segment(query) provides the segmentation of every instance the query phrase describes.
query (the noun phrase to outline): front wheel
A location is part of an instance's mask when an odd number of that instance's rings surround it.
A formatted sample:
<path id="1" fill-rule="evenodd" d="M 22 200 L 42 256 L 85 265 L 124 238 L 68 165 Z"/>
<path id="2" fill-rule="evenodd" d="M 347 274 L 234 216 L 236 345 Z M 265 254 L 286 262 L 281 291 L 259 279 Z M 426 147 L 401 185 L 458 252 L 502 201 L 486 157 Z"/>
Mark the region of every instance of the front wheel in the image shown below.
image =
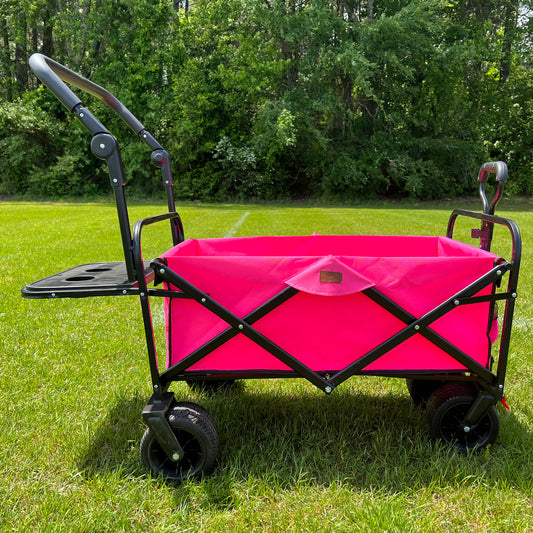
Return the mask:
<path id="1" fill-rule="evenodd" d="M 208 473 L 214 467 L 218 445 L 218 434 L 214 422 L 206 410 L 199 406 L 188 402 L 174 404 L 167 414 L 168 421 L 184 452 L 184 456 L 177 462 L 170 459 L 163 450 L 150 429 L 146 429 L 140 444 L 140 454 L 142 463 L 153 475 L 161 475 L 167 479 L 180 482 L 189 478 L 198 478 L 203 474 Z"/>
<path id="2" fill-rule="evenodd" d="M 477 391 L 473 386 L 467 383 L 450 382 L 443 385 L 435 390 L 428 400 L 427 409 L 428 420 L 431 433 L 434 438 L 450 444 L 460 451 L 464 452 L 475 449 L 479 450 L 494 442 L 499 434 L 499 418 L 493 406 L 476 425 L 465 430 L 462 423 L 465 417 L 477 396 Z"/>

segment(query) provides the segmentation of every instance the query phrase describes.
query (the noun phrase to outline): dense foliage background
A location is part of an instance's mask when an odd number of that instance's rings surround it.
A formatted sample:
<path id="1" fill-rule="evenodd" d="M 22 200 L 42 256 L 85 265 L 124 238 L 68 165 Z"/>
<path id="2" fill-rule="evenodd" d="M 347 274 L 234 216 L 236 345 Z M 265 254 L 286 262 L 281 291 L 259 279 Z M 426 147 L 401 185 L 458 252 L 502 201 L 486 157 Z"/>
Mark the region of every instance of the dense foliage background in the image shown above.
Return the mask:
<path id="1" fill-rule="evenodd" d="M 88 135 L 29 71 L 28 58 L 35 51 L 42 52 L 112 91 L 138 117 L 172 155 L 178 196 L 190 199 L 324 197 L 331 199 L 388 195 L 438 198 L 474 191 L 474 176 L 483 161 L 497 158 L 509 163 L 514 193 L 533 194 L 533 86 L 531 2 L 510 0 L 99 0 L 0 0 L 0 194 L 49 197 L 97 194 L 108 190 L 106 170 L 90 153 Z M 101 104 L 88 97 L 83 100 L 120 139 L 128 180 L 138 194 L 152 194 L 160 188 L 156 171 L 150 164 L 149 152 Z"/>

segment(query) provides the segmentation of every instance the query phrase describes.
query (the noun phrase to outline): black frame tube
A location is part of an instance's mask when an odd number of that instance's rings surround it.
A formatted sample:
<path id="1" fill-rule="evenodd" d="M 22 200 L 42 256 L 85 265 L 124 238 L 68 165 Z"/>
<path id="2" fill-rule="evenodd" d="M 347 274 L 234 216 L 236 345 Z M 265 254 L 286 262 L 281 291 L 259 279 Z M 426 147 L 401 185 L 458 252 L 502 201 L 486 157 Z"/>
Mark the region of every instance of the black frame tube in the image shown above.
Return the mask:
<path id="1" fill-rule="evenodd" d="M 144 265 L 141 242 L 142 231 L 144 227 L 166 220 L 176 220 L 179 227 L 182 227 L 181 220 L 177 212 L 173 212 L 149 217 L 138 221 L 134 224 L 132 243 L 134 263 L 137 276 L 138 285 L 145 335 L 152 384 L 155 396 L 161 394 L 168 388 L 168 384 L 162 385 L 157 358 L 157 349 L 155 339 L 149 298 L 150 294 L 154 295 L 158 292 L 148 290 L 148 285 L 143 266 Z"/>
<path id="2" fill-rule="evenodd" d="M 177 287 L 186 294 L 227 323 L 238 333 L 241 333 L 266 350 L 285 364 L 297 372 L 326 393 L 330 393 L 333 389 L 332 385 L 328 381 L 255 329 L 246 321 L 240 318 L 199 289 L 170 269 L 156 260 L 153 260 L 151 265 L 157 275 L 172 285 Z"/>
<path id="3" fill-rule="evenodd" d="M 120 117 L 135 133 L 139 134 L 145 129 L 141 122 L 110 92 L 98 85 L 74 72 L 66 67 L 42 54 L 35 53 L 31 56 L 29 60 L 30 67 L 35 74 L 42 82 L 63 104 L 69 111 L 73 112 L 82 102 L 68 86 L 63 82 L 66 82 L 79 89 L 96 97 L 108 105 L 111 109 L 117 113 Z"/>
<path id="4" fill-rule="evenodd" d="M 185 370 L 222 345 L 237 335 L 240 331 L 230 327 L 225 330 L 184 358 L 178 363 L 160 375 L 160 378 L 163 383 L 170 383 Z M 299 291 L 291 287 L 288 287 L 254 310 L 242 319 L 250 325 L 259 320 L 288 300 L 299 292 Z"/>
<path id="5" fill-rule="evenodd" d="M 441 336 L 429 328 L 431 324 L 458 306 L 470 303 L 480 303 L 476 300 L 469 302 L 469 298 L 485 287 L 490 285 L 502 276 L 505 270 L 505 266 L 499 265 L 486 274 L 418 319 L 403 309 L 397 304 L 380 293 L 373 287 L 362 292 L 392 314 L 407 324 L 405 328 L 333 376 L 330 381 L 337 385 L 357 373 L 389 351 L 418 333 L 447 353 L 470 370 L 489 383 L 494 382 L 494 375 L 486 368 L 478 363 Z"/>
<path id="6" fill-rule="evenodd" d="M 448 224 L 447 237 L 452 238 L 457 218 L 461 216 L 482 221 L 482 224 L 490 224 L 491 228 L 490 235 L 490 239 L 492 239 L 492 229 L 496 224 L 507 228 L 510 232 L 512 243 L 512 252 L 507 289 L 507 295 L 504 313 L 502 329 L 500 337 L 500 347 L 498 359 L 497 375 L 496 379 L 499 393 L 503 395 L 503 390 L 505 381 L 512 329 L 512 325 L 516 299 L 518 295 L 517 291 L 522 251 L 522 243 L 520 230 L 517 224 L 512 220 L 489 214 L 479 213 L 461 209 L 456 209 L 451 213 Z M 489 250 L 491 242 L 489 241 Z M 504 183 L 503 179 L 500 184 Z"/>

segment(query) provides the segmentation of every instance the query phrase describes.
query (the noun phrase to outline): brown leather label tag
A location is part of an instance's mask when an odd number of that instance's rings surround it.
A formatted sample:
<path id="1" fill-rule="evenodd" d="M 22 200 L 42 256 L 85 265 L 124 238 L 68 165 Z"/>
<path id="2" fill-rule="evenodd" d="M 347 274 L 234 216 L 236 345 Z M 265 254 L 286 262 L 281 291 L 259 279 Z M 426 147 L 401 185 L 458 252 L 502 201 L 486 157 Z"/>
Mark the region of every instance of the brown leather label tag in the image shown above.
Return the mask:
<path id="1" fill-rule="evenodd" d="M 320 271 L 319 275 L 319 279 L 321 283 L 334 283 L 341 284 L 342 282 L 343 277 L 342 272 L 330 271 Z"/>

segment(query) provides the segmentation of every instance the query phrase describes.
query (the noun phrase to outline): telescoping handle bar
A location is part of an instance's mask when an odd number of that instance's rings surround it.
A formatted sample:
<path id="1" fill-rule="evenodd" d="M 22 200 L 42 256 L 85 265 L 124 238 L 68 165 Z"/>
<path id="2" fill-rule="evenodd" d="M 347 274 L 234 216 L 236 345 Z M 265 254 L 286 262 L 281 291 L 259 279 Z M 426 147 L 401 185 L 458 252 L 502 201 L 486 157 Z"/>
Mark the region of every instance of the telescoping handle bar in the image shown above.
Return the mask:
<path id="1" fill-rule="evenodd" d="M 120 152 L 117 141 L 103 124 L 83 105 L 81 99 L 68 87 L 67 83 L 98 98 L 118 114 L 121 119 L 152 149 L 151 159 L 154 164 L 161 169 L 166 192 L 169 212 L 175 213 L 175 205 L 172 188 L 173 182 L 169 155 L 143 125 L 112 93 L 55 61 L 41 54 L 33 54 L 30 58 L 29 63 L 32 70 L 43 83 L 69 111 L 75 113 L 78 119 L 93 136 L 91 143 L 91 150 L 95 156 L 106 161 L 109 169 L 111 184 L 114 190 L 128 279 L 132 281 L 136 278 L 132 251 L 132 236 L 124 192 L 125 179 Z M 177 244 L 184 239 L 180 218 L 171 218 L 171 230 L 173 243 Z"/>

